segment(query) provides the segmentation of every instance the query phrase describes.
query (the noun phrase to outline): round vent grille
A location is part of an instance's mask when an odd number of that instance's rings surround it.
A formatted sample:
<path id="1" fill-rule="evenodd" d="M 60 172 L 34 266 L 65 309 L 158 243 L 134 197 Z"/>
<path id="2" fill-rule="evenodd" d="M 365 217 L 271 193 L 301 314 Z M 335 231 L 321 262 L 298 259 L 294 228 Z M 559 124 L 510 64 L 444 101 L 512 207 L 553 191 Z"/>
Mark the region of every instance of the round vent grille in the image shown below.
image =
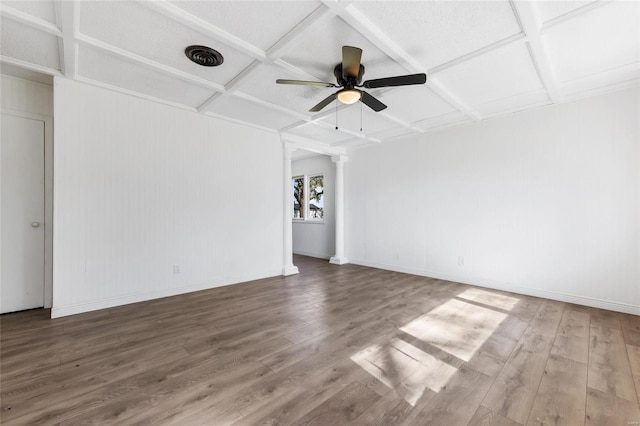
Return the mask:
<path id="1" fill-rule="evenodd" d="M 186 47 L 185 52 L 186 56 L 192 61 L 199 65 L 211 67 L 218 66 L 222 64 L 224 60 L 223 56 L 217 51 L 209 47 L 196 45 Z"/>

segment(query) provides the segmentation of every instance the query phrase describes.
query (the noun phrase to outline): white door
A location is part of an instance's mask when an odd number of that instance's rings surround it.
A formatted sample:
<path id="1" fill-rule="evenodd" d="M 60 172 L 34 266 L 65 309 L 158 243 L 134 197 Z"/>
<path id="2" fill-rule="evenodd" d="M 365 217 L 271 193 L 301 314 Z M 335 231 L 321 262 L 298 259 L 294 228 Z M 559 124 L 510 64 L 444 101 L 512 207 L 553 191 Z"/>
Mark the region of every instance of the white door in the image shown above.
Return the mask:
<path id="1" fill-rule="evenodd" d="M 1 168 L 1 241 L 0 254 L 1 258 L 0 313 L 10 312 L 44 306 L 44 122 L 25 118 L 2 114 L 1 119 L 1 148 L 0 152 Z"/>

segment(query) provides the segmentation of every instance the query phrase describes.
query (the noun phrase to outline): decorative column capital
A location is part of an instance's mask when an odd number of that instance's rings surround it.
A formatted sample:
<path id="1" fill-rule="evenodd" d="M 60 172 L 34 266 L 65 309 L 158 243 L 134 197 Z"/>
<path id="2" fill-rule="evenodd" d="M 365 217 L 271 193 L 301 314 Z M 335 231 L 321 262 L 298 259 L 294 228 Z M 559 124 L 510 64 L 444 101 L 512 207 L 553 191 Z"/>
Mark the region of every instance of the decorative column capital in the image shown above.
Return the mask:
<path id="1" fill-rule="evenodd" d="M 294 151 L 298 149 L 298 147 L 296 143 L 291 141 L 286 140 L 281 138 L 282 146 L 283 146 L 283 150 L 286 156 L 290 156 L 293 152 Z"/>
<path id="2" fill-rule="evenodd" d="M 337 166 L 343 165 L 344 163 L 348 161 L 348 156 L 344 155 L 336 155 L 331 157 L 331 161 L 335 163 L 336 163 Z"/>

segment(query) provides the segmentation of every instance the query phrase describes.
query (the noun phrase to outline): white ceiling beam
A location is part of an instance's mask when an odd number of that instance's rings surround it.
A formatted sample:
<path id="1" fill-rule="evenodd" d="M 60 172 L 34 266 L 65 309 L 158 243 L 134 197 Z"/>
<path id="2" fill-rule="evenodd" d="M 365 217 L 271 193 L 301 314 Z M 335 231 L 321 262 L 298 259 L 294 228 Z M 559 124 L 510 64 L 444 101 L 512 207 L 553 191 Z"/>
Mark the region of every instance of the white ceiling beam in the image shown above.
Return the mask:
<path id="1" fill-rule="evenodd" d="M 226 96 L 234 94 L 241 82 L 245 81 L 248 78 L 258 69 L 262 62 L 258 61 L 255 61 L 233 78 L 225 87 L 225 91 L 224 95 L 214 94 L 201 105 L 198 109 L 201 112 L 205 112 L 209 110 Z M 243 93 L 239 96 L 251 101 L 257 100 L 259 103 L 272 109 L 278 109 L 282 107 L 266 102 Z M 296 68 L 279 59 L 273 62 L 288 69 Z M 308 78 L 312 80 L 318 80 L 316 77 L 309 75 L 300 78 Z M 301 118 L 307 122 L 310 118 L 308 115 L 302 115 Z M 305 72 L 299 70 L 298 75 Z M 286 110 L 290 112 L 292 110 Z"/>
<path id="2" fill-rule="evenodd" d="M 187 106 L 183 104 L 174 102 L 148 95 L 135 91 L 127 89 L 79 76 L 75 80 L 84 83 L 89 84 L 136 97 L 158 103 L 178 108 L 192 112 L 198 112 L 195 108 Z M 277 130 L 257 125 L 253 123 L 233 118 L 219 114 L 208 112 L 205 115 L 242 125 L 266 131 L 270 133 L 277 133 Z"/>
<path id="3" fill-rule="evenodd" d="M 62 71 L 52 68 L 36 64 L 18 59 L 1 55 L 0 56 L 0 63 L 4 63 L 12 65 L 26 69 L 32 71 L 37 72 L 48 75 L 55 76 L 63 76 Z"/>
<path id="4" fill-rule="evenodd" d="M 219 84 L 180 70 L 168 66 L 151 60 L 136 54 L 109 44 L 83 34 L 78 34 L 77 41 L 86 45 L 115 55 L 135 63 L 190 83 L 219 92 L 225 92 L 225 87 Z"/>
<path id="5" fill-rule="evenodd" d="M 201 104 L 197 109 L 200 113 L 208 113 L 214 105 L 224 99 L 225 95 L 254 72 L 258 65 L 262 62 L 266 61 L 267 57 L 264 51 L 240 38 L 235 36 L 165 0 L 155 0 L 151 1 L 144 1 L 142 4 L 155 11 L 173 20 L 186 26 L 218 40 L 239 51 L 255 59 L 251 64 L 237 75 L 228 83 L 223 87 L 219 85 L 220 89 L 215 90 L 220 93 L 215 93 Z"/>
<path id="6" fill-rule="evenodd" d="M 567 95 L 564 100 L 566 102 L 573 101 L 589 97 L 597 96 L 603 94 L 631 88 L 640 88 L 640 78 L 636 72 L 636 76 L 628 80 L 623 81 L 594 88 L 577 91 Z"/>
<path id="7" fill-rule="evenodd" d="M 295 38 L 321 18 L 327 14 L 329 10 L 323 5 L 321 5 L 308 15 L 272 46 L 267 50 L 266 54 L 267 58 L 272 59 L 280 56 L 282 52 Z"/>
<path id="8" fill-rule="evenodd" d="M 78 70 L 78 53 L 77 40 L 79 24 L 79 5 L 76 0 L 70 1 L 61 0 L 54 3 L 58 22 L 62 30 L 61 55 L 61 67 L 65 77 L 72 79 L 76 78 Z"/>
<path id="9" fill-rule="evenodd" d="M 468 53 L 462 56 L 434 67 L 427 71 L 428 75 L 432 76 L 438 73 L 475 58 L 486 54 L 506 46 L 519 43 L 523 43 L 527 40 L 525 34 L 521 32 L 522 33 L 515 34 L 506 38 L 490 44 L 484 47 Z"/>
<path id="10" fill-rule="evenodd" d="M 221 114 L 210 112 L 206 112 L 205 115 L 213 117 L 238 124 L 254 128 L 265 131 L 271 133 L 277 134 L 279 132 L 275 129 L 266 127 L 242 120 L 226 116 Z"/>
<path id="11" fill-rule="evenodd" d="M 255 60 L 248 66 L 240 72 L 228 82 L 225 86 L 225 91 L 230 91 L 234 89 L 243 81 L 248 78 L 251 74 L 255 72 L 255 71 L 262 62 Z"/>
<path id="12" fill-rule="evenodd" d="M 28 26 L 37 30 L 45 32 L 58 37 L 62 37 L 62 33 L 56 25 L 50 22 L 31 15 L 6 5 L 2 4 L 0 8 L 0 16 L 4 17 Z"/>
<path id="13" fill-rule="evenodd" d="M 325 121 L 321 121 L 320 119 L 331 113 L 335 111 L 329 111 L 328 114 L 326 113 L 319 117 L 317 116 L 310 120 L 305 120 L 294 123 L 291 124 L 278 129 L 279 132 L 282 133 L 298 128 L 306 126 L 313 125 L 324 128 L 333 130 L 334 131 L 338 131 L 358 139 L 363 139 L 370 140 L 374 142 L 379 142 L 379 140 L 369 138 L 366 134 L 349 130 L 338 126 L 338 129 L 336 129 L 334 124 L 331 124 Z"/>
<path id="14" fill-rule="evenodd" d="M 592 2 L 573 10 L 544 22 L 541 26 L 541 30 L 545 30 L 560 23 L 565 22 L 583 14 L 591 10 L 604 5 L 611 3 L 611 0 L 598 0 Z"/>
<path id="15" fill-rule="evenodd" d="M 406 128 L 411 129 L 411 127 L 410 123 L 400 119 L 389 113 L 385 110 L 377 113 L 378 114 L 386 119 L 399 125 Z"/>
<path id="16" fill-rule="evenodd" d="M 382 51 L 401 65 L 411 73 L 418 73 L 425 72 L 425 67 L 418 61 L 406 52 L 354 6 L 352 4 L 345 6 L 333 0 L 322 0 L 324 4 L 332 10 L 338 16 L 358 31 Z M 443 99 L 466 115 L 474 120 L 479 120 L 479 116 L 463 103 L 461 102 L 447 90 L 442 90 L 442 84 L 436 87 L 437 92 Z M 426 85 L 433 90 L 432 84 L 428 77 Z"/>
<path id="17" fill-rule="evenodd" d="M 288 71 L 296 76 L 301 79 L 304 79 L 312 81 L 321 81 L 323 80 L 287 62 L 282 59 L 276 59 L 272 62 L 276 65 Z"/>
<path id="18" fill-rule="evenodd" d="M 285 132 L 290 130 L 308 125 L 312 123 L 312 121 L 298 121 L 300 122 L 293 123 L 291 124 L 278 129 L 279 132 Z"/>
<path id="19" fill-rule="evenodd" d="M 565 91 L 565 101 L 570 98 L 573 99 L 581 94 L 586 92 L 595 93 L 599 93 L 600 89 L 604 94 L 610 87 L 613 92 L 620 83 L 624 86 L 635 83 L 637 85 L 640 78 L 640 62 L 636 62 L 617 67 L 590 75 L 578 78 L 564 83 L 563 87 Z"/>
<path id="20" fill-rule="evenodd" d="M 430 89 L 444 100 L 457 109 L 465 115 L 475 121 L 481 120 L 480 115 L 474 111 L 454 94 L 450 91 L 440 82 L 436 79 L 432 79 L 427 81 L 427 85 Z"/>
<path id="21" fill-rule="evenodd" d="M 197 107 L 197 111 L 201 113 L 205 113 L 210 110 L 210 108 L 218 102 L 223 98 L 225 94 L 223 93 L 215 93 L 201 104 L 201 105 Z"/>
<path id="22" fill-rule="evenodd" d="M 393 136 L 392 138 L 410 135 L 411 134 L 415 132 L 418 133 L 424 133 L 426 132 L 422 129 L 414 128 L 406 128 L 407 132 L 406 133 L 402 133 L 396 136 Z M 388 132 L 392 130 L 399 129 L 397 128 L 394 128 L 390 129 L 386 129 L 375 132 L 371 134 L 372 137 L 376 137 L 376 135 L 380 135 Z"/>
<path id="23" fill-rule="evenodd" d="M 228 82 L 224 87 L 225 89 L 223 93 L 215 93 L 198 107 L 198 112 L 206 112 L 210 110 L 213 106 L 222 100 L 226 96 L 231 92 L 234 91 L 237 86 L 255 72 L 255 71 L 261 63 L 260 61 L 254 60 L 251 64 L 244 69 Z"/>
<path id="24" fill-rule="evenodd" d="M 369 139 L 364 132 L 358 132 L 343 128 L 338 125 L 337 130 L 335 124 L 331 124 L 325 121 L 315 121 L 310 123 L 310 125 L 317 125 L 317 126 L 329 129 L 336 131 L 336 130 L 349 135 L 361 139 Z"/>
<path id="25" fill-rule="evenodd" d="M 255 97 L 238 91 L 234 91 L 229 93 L 232 96 L 249 101 L 276 111 L 282 112 L 302 120 L 308 120 L 311 118 L 306 115 L 301 113 L 261 99 Z"/>
<path id="26" fill-rule="evenodd" d="M 541 21 L 532 3 L 523 1 L 517 1 L 510 0 L 510 4 L 522 31 L 527 36 L 527 44 L 530 56 L 533 64 L 541 81 L 547 92 L 550 100 L 555 103 L 560 102 L 562 98 L 550 61 L 540 35 Z"/>
<path id="27" fill-rule="evenodd" d="M 363 14 L 354 5 L 349 5 L 345 6 L 337 1 L 333 0 L 322 0 L 324 4 L 338 16 L 354 28 L 369 40 L 377 47 L 394 60 L 410 72 L 415 73 L 424 72 L 424 67 L 389 37 L 376 25 Z"/>
<path id="28" fill-rule="evenodd" d="M 333 147 L 339 147 L 345 149 L 351 155 L 355 150 L 372 145 L 361 139 L 348 139 L 341 141 L 337 142 L 331 145 Z M 376 139 L 374 142 L 378 142 Z"/>
<path id="29" fill-rule="evenodd" d="M 176 102 L 174 102 L 132 90 L 113 85 L 78 75 L 76 77 L 76 81 L 88 84 L 128 95 L 153 102 L 170 106 L 193 112 L 197 112 L 195 108 Z"/>
<path id="30" fill-rule="evenodd" d="M 298 35 L 331 10 L 323 5 L 317 8 L 284 36 L 266 52 L 199 18 L 164 0 L 143 2 L 146 6 L 174 20 L 219 40 L 252 57 L 256 60 L 226 85 L 223 90 L 219 90 L 196 109 L 197 111 L 217 116 L 209 110 L 227 96 L 235 96 L 274 110 L 301 118 L 301 123 L 295 123 L 295 127 L 311 121 L 310 117 L 234 90 L 243 81 L 255 72 L 261 62 L 273 63 L 294 72 L 299 75 L 305 73 L 307 77 L 318 81 L 318 78 L 310 75 L 278 58 L 277 57 Z M 119 50 L 112 52 L 129 59 L 143 63 L 160 71 L 170 73 L 175 76 L 178 71 L 114 47 L 100 46 L 107 49 L 113 48 Z M 367 138 L 364 135 L 344 129 L 338 129 L 343 132 L 359 138 Z M 92 40 L 96 43 L 102 43 L 96 40 Z"/>
<path id="31" fill-rule="evenodd" d="M 248 78 L 255 73 L 261 63 L 272 63 L 298 73 L 299 76 L 302 71 L 275 57 L 303 31 L 327 13 L 329 11 L 323 6 L 319 6 L 285 35 L 265 53 L 264 57 L 257 59 L 225 85 L 226 95 L 235 91 L 236 87 Z M 197 109 L 202 112 L 206 112 L 223 99 L 225 95 L 221 96 L 215 94 L 207 100 Z M 262 105 L 273 109 L 274 104 L 268 103 Z M 318 79 L 309 75 L 303 78 Z M 250 101 L 258 99 L 251 97 Z"/>
<path id="32" fill-rule="evenodd" d="M 198 31 L 205 35 L 210 36 L 251 57 L 263 61 L 267 58 L 264 51 L 240 38 L 233 35 L 204 20 L 165 0 L 154 0 L 142 2 L 145 6 L 162 14 L 190 28 Z"/>
<path id="33" fill-rule="evenodd" d="M 302 149 L 320 154 L 329 155 L 346 155 L 347 152 L 344 148 L 327 145 L 305 137 L 281 132 L 282 139 L 293 144 L 297 149 Z"/>

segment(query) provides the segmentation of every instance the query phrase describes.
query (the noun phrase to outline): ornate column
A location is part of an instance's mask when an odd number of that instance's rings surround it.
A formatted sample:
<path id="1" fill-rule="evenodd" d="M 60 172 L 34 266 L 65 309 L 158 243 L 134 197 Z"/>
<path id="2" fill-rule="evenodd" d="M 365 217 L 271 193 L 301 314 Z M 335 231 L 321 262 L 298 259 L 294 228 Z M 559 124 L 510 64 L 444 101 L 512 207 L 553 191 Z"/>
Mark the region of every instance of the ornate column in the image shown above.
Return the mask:
<path id="1" fill-rule="evenodd" d="M 335 255 L 330 259 L 330 263 L 340 265 L 348 263 L 344 250 L 344 167 L 344 163 L 348 160 L 347 156 L 342 155 L 332 156 L 332 160 L 336 165 L 335 202 L 335 223 L 336 227 L 335 244 Z"/>
<path id="2" fill-rule="evenodd" d="M 292 257 L 292 239 L 293 195 L 291 160 L 292 153 L 296 148 L 292 143 L 282 140 L 283 150 L 283 161 L 284 165 L 283 170 L 283 178 L 284 182 L 283 187 L 283 209 L 284 213 L 283 228 L 283 264 L 282 275 L 286 276 L 299 273 L 298 268 L 293 264 Z"/>

